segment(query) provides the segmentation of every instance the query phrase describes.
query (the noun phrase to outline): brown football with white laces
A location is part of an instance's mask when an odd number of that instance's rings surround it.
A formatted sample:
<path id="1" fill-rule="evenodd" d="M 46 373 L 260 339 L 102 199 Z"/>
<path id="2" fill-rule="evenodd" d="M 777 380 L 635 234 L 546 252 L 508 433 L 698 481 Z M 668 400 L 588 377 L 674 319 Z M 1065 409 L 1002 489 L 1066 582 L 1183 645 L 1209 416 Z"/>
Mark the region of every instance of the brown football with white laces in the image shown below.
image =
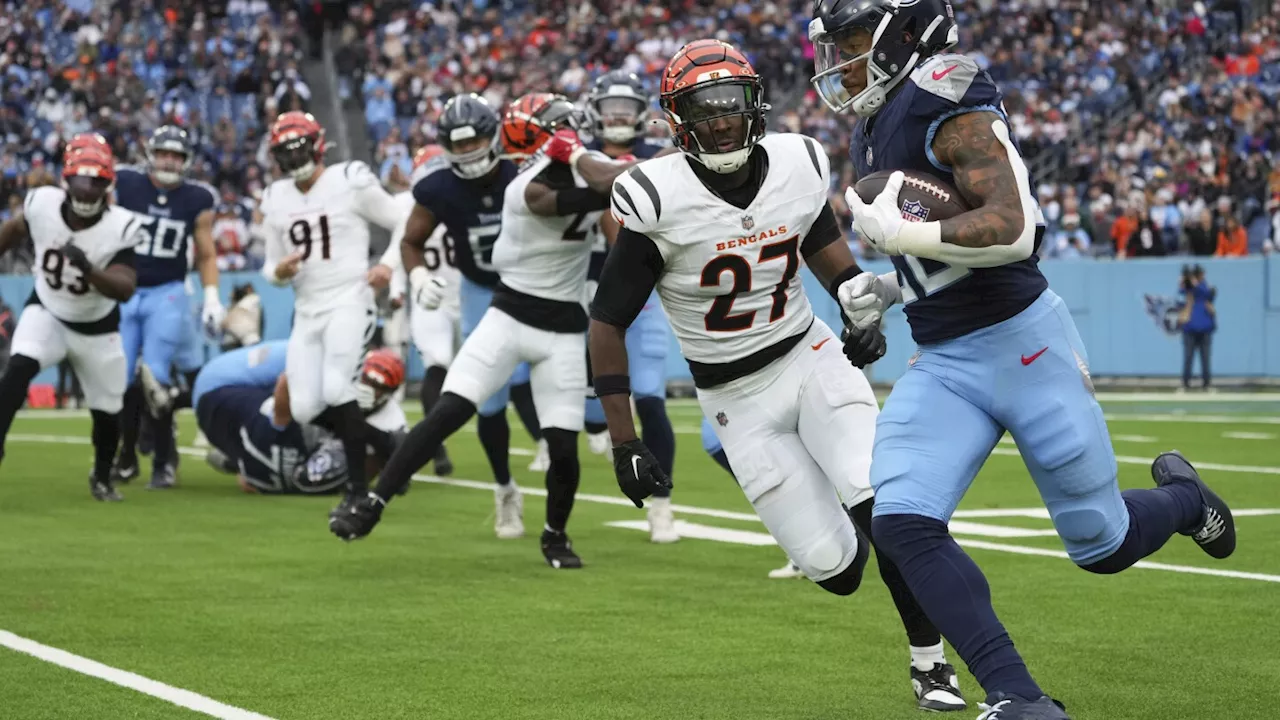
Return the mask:
<path id="1" fill-rule="evenodd" d="M 898 198 L 904 219 L 917 222 L 926 222 L 951 218 L 972 209 L 952 185 L 932 175 L 914 170 L 904 170 L 904 182 Z M 855 191 L 864 203 L 871 204 L 883 189 L 893 171 L 885 170 L 863 177 L 854 186 Z"/>

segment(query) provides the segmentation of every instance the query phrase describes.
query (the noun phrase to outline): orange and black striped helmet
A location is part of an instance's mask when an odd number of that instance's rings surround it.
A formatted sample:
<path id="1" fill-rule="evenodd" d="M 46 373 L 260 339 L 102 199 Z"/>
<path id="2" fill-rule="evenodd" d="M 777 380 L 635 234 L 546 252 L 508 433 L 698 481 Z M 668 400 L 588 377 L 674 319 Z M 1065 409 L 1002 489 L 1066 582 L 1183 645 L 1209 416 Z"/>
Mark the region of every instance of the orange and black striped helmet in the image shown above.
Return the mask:
<path id="1" fill-rule="evenodd" d="M 550 93 L 529 93 L 510 103 L 503 114 L 501 130 L 501 136 L 505 153 L 514 156 L 528 156 L 534 154 L 561 127 L 577 128 L 577 111 L 569 100 L 562 95 Z"/>
<path id="2" fill-rule="evenodd" d="M 269 144 L 270 151 L 282 172 L 296 179 L 305 179 L 311 176 L 320 163 L 327 148 L 324 129 L 309 112 L 290 111 L 280 115 L 271 126 Z"/>
<path id="3" fill-rule="evenodd" d="M 62 172 L 63 182 L 67 195 L 67 199 L 74 214 L 84 218 L 96 217 L 106 206 L 110 192 L 116 178 L 114 155 L 109 146 L 101 136 L 93 133 L 83 133 L 72 139 L 64 150 Z"/>
<path id="4" fill-rule="evenodd" d="M 712 170 L 725 173 L 734 171 L 745 164 L 755 144 L 765 135 L 765 112 L 770 108 L 763 102 L 763 82 L 745 55 L 732 45 L 718 40 L 704 39 L 687 44 L 676 53 L 666 66 L 660 85 L 660 104 L 671 126 L 674 144 Z"/>
<path id="5" fill-rule="evenodd" d="M 427 144 L 418 149 L 415 153 L 412 159 L 412 164 L 414 171 L 432 159 L 443 154 L 444 150 L 439 144 Z"/>

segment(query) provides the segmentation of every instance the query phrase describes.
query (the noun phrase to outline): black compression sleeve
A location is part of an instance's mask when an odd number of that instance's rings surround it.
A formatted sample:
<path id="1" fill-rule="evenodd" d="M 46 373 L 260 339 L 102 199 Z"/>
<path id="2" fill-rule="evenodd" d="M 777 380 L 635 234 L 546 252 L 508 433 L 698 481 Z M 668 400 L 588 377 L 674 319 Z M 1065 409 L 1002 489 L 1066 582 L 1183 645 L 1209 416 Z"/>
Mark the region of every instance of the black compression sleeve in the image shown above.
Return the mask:
<path id="1" fill-rule="evenodd" d="M 107 264 L 107 268 L 113 265 L 124 265 L 131 268 L 135 267 L 135 258 L 136 254 L 134 248 L 124 248 L 116 253 Z"/>
<path id="2" fill-rule="evenodd" d="M 609 197 L 588 188 L 573 187 L 556 190 L 556 215 L 561 216 L 566 216 L 589 212 L 605 210 L 609 207 Z"/>
<path id="3" fill-rule="evenodd" d="M 602 270 L 597 291 L 591 306 L 591 319 L 619 327 L 629 327 L 643 308 L 663 270 L 664 261 L 655 243 L 645 235 L 623 228 L 619 232 L 614 246 L 609 252 Z"/>
<path id="4" fill-rule="evenodd" d="M 829 203 L 825 203 L 819 215 L 801 242 L 800 250 L 803 257 L 808 258 L 835 242 L 844 240 L 839 225 Z"/>

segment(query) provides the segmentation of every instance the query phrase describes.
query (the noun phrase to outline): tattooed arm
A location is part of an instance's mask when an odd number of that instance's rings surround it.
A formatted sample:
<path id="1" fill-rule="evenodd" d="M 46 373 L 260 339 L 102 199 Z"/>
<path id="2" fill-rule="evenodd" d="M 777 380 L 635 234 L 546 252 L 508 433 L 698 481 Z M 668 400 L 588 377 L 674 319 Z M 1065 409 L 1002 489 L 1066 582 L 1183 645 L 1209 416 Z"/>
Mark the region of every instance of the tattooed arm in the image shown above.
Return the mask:
<path id="1" fill-rule="evenodd" d="M 1007 125 L 1001 117 L 992 112 L 972 111 L 943 122 L 934 137 L 932 150 L 939 163 L 951 167 L 957 189 L 974 209 L 951 218 L 933 222 L 904 224 L 900 242 L 904 253 L 967 267 L 992 267 L 1026 259 L 1034 251 L 1036 216 L 1027 169 L 1009 137 Z"/>

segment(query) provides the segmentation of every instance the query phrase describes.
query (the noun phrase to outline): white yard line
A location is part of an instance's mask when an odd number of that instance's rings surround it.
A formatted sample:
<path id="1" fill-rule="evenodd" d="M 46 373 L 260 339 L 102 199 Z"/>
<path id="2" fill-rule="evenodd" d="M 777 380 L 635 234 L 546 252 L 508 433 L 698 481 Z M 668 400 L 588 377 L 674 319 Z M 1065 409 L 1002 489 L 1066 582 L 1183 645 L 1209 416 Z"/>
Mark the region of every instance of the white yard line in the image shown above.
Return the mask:
<path id="1" fill-rule="evenodd" d="M 1276 438 L 1276 435 L 1271 433 L 1229 431 L 1222 433 L 1222 437 L 1228 439 L 1253 440 L 1272 440 Z"/>
<path id="2" fill-rule="evenodd" d="M 1141 561 L 1135 567 L 1164 571 L 1280 583 L 1280 576 Z M 964 539 L 957 540 L 960 544 L 975 548 L 1003 552 L 1061 558 L 1068 558 L 1065 552 L 1033 547 Z M 673 511 L 682 514 L 751 522 L 760 522 L 756 514 L 693 506 L 672 504 Z M 413 481 L 493 492 L 493 483 L 456 478 L 446 478 L 425 474 L 414 474 Z M 955 517 L 975 518 L 988 517 L 1044 517 L 1039 509 L 959 510 Z M 13 433 L 8 438 L 13 441 L 89 445 L 91 440 L 83 437 Z M 578 501 L 626 507 L 634 507 L 630 501 L 622 497 L 580 493 L 575 496 Z M 1239 511 L 1239 516 L 1280 514 L 1278 510 L 1256 509 Z M 1053 534 L 1049 531 L 1007 528 L 1018 536 Z M 520 486 L 525 495 L 545 497 L 547 491 L 542 488 Z M 179 451 L 185 455 L 204 456 L 205 450 L 180 446 Z M 1280 474 L 1280 468 L 1259 468 L 1248 471 Z M 997 448 L 996 454 L 1017 455 L 1016 451 Z M 990 527 L 979 523 L 961 523 L 960 527 Z M 1197 463 L 1197 467 L 1212 469 L 1211 464 Z M 1219 469 L 1225 468 L 1242 469 L 1242 466 L 1215 466 Z M 1138 458 L 1128 458 L 1136 463 Z"/>
<path id="3" fill-rule="evenodd" d="M 160 699 L 175 705 L 221 720 L 273 720 L 270 717 L 222 703 L 199 694 L 100 663 L 14 634 L 0 629 L 0 645 L 58 666 Z"/>

